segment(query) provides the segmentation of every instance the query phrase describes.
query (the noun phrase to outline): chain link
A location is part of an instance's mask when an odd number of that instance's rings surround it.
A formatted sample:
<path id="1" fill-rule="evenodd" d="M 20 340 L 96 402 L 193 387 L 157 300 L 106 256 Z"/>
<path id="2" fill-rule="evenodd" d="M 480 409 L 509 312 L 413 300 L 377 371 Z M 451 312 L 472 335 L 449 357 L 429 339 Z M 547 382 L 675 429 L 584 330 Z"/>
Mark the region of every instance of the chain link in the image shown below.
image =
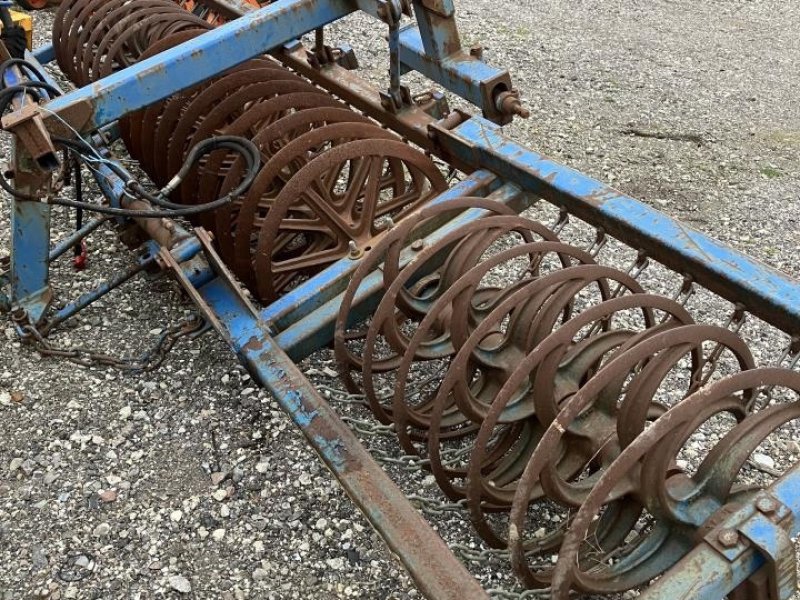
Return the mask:
<path id="1" fill-rule="evenodd" d="M 455 554 L 460 556 L 463 560 L 476 563 L 485 563 L 494 560 L 498 560 L 504 562 L 510 560 L 510 551 L 507 549 L 483 548 L 476 548 L 459 543 L 449 545 L 451 549 Z"/>
<path id="2" fill-rule="evenodd" d="M 144 372 L 154 370 L 162 364 L 173 347 L 182 338 L 200 332 L 205 326 L 205 321 L 196 314 L 192 314 L 161 333 L 153 346 L 137 357 L 118 357 L 84 347 L 64 348 L 55 346 L 44 337 L 33 325 L 25 324 L 20 326 L 22 331 L 21 339 L 25 343 L 32 344 L 36 351 L 43 355 L 67 359 L 71 362 L 86 367 L 99 366 L 134 372 Z"/>
<path id="3" fill-rule="evenodd" d="M 441 501 L 439 499 L 421 496 L 417 494 L 411 494 L 406 496 L 415 507 L 424 512 L 440 516 L 450 513 L 456 513 L 462 516 L 465 514 L 467 500 L 463 499 L 456 502 Z"/>

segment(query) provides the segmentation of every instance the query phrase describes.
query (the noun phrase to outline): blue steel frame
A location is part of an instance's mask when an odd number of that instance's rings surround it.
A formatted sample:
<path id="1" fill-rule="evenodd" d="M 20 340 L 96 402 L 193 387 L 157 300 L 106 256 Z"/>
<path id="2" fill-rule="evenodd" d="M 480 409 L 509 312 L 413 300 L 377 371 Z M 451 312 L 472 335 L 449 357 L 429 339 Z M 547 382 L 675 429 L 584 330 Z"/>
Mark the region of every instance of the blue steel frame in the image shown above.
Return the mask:
<path id="1" fill-rule="evenodd" d="M 496 125 L 474 116 L 452 130 L 431 126 L 441 156 L 454 157 L 476 171 L 436 201 L 457 195 L 491 195 L 521 208 L 526 207 L 526 192 L 548 200 L 635 247 L 731 301 L 743 303 L 749 311 L 790 334 L 800 334 L 800 284 L 780 272 L 771 269 L 582 174 L 547 159 L 503 137 Z M 357 441 L 292 363 L 330 341 L 334 308 L 358 260 L 343 259 L 268 307 L 254 313 L 242 300 L 230 279 L 211 267 L 195 237 L 189 237 L 169 252 L 185 284 L 214 319 L 230 345 L 261 383 L 271 390 L 329 467 L 392 545 L 421 524 L 407 517 L 394 521 L 386 510 L 399 493 L 362 454 Z M 383 3 L 377 0 L 282 0 L 90 86 L 48 102 L 44 113 L 69 115 L 71 109 L 90 106 L 89 120 L 73 124 L 87 132 L 112 123 L 121 117 L 360 8 L 374 14 Z M 702 543 L 644 595 L 651 600 L 681 597 L 715 600 L 725 595 L 784 550 L 781 525 L 758 517 L 755 505 L 746 505 L 723 524 L 740 532 L 751 542 L 735 554 L 722 552 L 710 540 Z M 464 68 L 447 63 L 447 42 L 453 43 L 451 0 L 415 0 L 415 4 L 432 10 L 418 29 L 405 29 L 401 37 L 401 61 L 470 99 L 479 100 L 474 84 L 492 75 L 470 60 Z M 14 235 L 14 277 L 25 281 L 11 286 L 15 304 L 22 307 L 46 285 L 49 256 L 60 253 L 65 243 L 49 251 L 49 228 L 38 203 L 22 203 L 41 210 L 28 220 L 21 209 Z M 425 543 L 442 550 L 441 540 L 421 532 L 413 549 L 393 546 L 426 594 L 448 589 L 458 598 L 484 597 L 474 584 L 452 588 L 458 571 L 433 582 L 422 577 Z M 768 490 L 792 520 L 787 534 L 800 534 L 800 466 L 795 467 Z M 114 205 L 122 194 L 121 183 L 110 170 L 97 179 Z M 481 217 L 480 211 L 471 211 L 429 235 L 433 239 L 462 224 Z M 379 289 L 375 280 L 362 292 L 361 304 L 366 307 Z M 75 313 L 92 298 L 84 298 L 60 312 L 56 321 Z M 435 68 L 414 61 L 434 53 Z M 45 60 L 53 56 L 46 48 L 35 55 Z M 150 257 L 162 248 L 153 240 Z M 778 585 L 780 598 L 790 586 Z M 373 509 L 363 501 L 373 494 Z"/>
<path id="2" fill-rule="evenodd" d="M 661 578 L 639 596 L 644 600 L 672 600 L 679 599 L 718 600 L 724 598 L 754 574 L 764 572 L 761 593 L 769 593 L 770 600 L 789 600 L 795 594 L 797 587 L 797 559 L 792 540 L 800 534 L 800 463 L 796 465 L 752 501 L 739 508 L 719 524 L 687 555 L 674 566 L 671 573 Z M 724 547 L 716 540 L 723 531 L 734 532 L 735 543 Z M 770 563 L 775 566 L 775 579 L 761 570 Z"/>
<path id="3" fill-rule="evenodd" d="M 697 282 L 730 301 L 743 303 L 750 312 L 792 335 L 800 333 L 800 283 L 750 258 L 591 178 L 548 159 L 504 137 L 497 125 L 479 117 L 471 117 L 453 131 L 431 125 L 443 157 L 453 157 L 475 169 L 485 168 L 535 194 L 553 202 L 629 244 L 643 250 L 670 268 L 695 278 Z M 91 107 L 91 118 L 82 126 L 82 130 L 93 130 L 108 124 L 122 116 L 175 93 L 262 52 L 273 48 L 351 12 L 355 4 L 341 0 L 281 0 L 93 84 L 55 99 L 44 106 L 45 114 L 59 113 L 70 114 L 72 109 L 85 104 Z"/>
<path id="4" fill-rule="evenodd" d="M 23 309 L 34 324 L 41 320 L 49 307 L 52 297 L 49 281 L 50 229 L 50 205 L 39 201 L 11 197 L 11 240 L 10 297 L 7 301 L 0 294 L 0 299 L 18 309 Z M 12 149 L 12 161 L 17 189 L 24 194 L 33 195 L 36 181 L 42 181 L 42 176 L 37 174 L 38 168 L 26 149 L 15 145 Z M 24 78 L 19 68 L 13 67 L 3 71 L 3 84 L 8 87 L 18 85 Z M 12 106 L 15 110 L 34 100 L 29 96 L 19 95 L 13 99 Z"/>
<path id="5" fill-rule="evenodd" d="M 219 27 L 197 38 L 104 79 L 102 85 L 92 84 L 47 104 L 45 112 L 69 115 L 72 109 L 91 106 L 91 118 L 85 122 L 71 124 L 82 131 L 90 131 L 111 123 L 123 116 L 210 78 L 253 57 L 283 45 L 309 32 L 335 21 L 360 8 L 376 16 L 381 16 L 380 7 L 389 3 L 382 0 L 280 0 Z M 431 63 L 430 58 L 426 61 L 419 30 L 407 29 L 401 34 L 400 47 L 401 62 L 407 69 L 417 69 L 457 94 L 481 107 L 488 114 L 497 114 L 490 92 L 497 81 L 504 92 L 511 84 L 506 72 L 489 66 L 476 58 L 463 54 L 460 49 Z M 51 53 L 43 50 L 42 55 L 49 58 Z"/>

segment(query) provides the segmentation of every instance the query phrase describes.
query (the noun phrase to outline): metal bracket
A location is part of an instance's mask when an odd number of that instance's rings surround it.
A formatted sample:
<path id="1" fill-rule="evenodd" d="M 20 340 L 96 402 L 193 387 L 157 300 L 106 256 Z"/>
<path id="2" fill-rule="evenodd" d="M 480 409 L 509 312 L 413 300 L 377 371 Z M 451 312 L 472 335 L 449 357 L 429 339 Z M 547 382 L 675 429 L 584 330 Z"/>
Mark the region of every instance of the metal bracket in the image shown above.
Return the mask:
<path id="1" fill-rule="evenodd" d="M 738 592 L 749 598 L 754 584 L 758 589 L 766 592 L 766 596 L 759 596 L 759 600 L 787 600 L 792 597 L 797 587 L 796 554 L 790 534 L 794 519 L 792 511 L 772 495 L 765 491 L 758 494 L 752 503 L 750 514 L 733 527 L 729 521 L 706 534 L 705 541 L 730 562 L 738 561 L 743 553 L 751 547 L 757 549 L 766 562 L 764 569 L 766 580 L 751 583 L 745 582 Z"/>
<path id="2" fill-rule="evenodd" d="M 43 170 L 52 171 L 58 168 L 59 164 L 50 134 L 44 124 L 44 120 L 37 104 L 27 104 L 20 109 L 5 116 L 1 119 L 2 129 L 13 133 L 29 154 Z"/>
<path id="3" fill-rule="evenodd" d="M 797 588 L 797 558 L 795 548 L 789 533 L 794 519 L 792 511 L 773 496 L 763 492 L 755 501 L 756 513 L 738 529 L 753 545 L 757 547 L 767 562 L 771 598 L 783 600 L 791 598 Z"/>
<path id="4" fill-rule="evenodd" d="M 204 228 L 200 227 L 194 230 L 195 238 L 199 242 L 202 253 L 197 255 L 196 259 L 204 258 L 203 267 L 209 267 L 212 272 L 225 283 L 226 289 L 233 293 L 229 295 L 236 302 L 238 310 L 254 318 L 258 319 L 258 312 L 246 296 L 214 249 L 211 236 Z M 181 286 L 201 312 L 204 318 L 223 338 L 229 344 L 235 343 L 225 326 L 221 322 L 219 317 L 202 296 L 198 285 L 192 282 L 179 261 L 167 248 L 162 247 L 159 253 L 159 259 L 163 266 L 172 272 Z"/>
<path id="5" fill-rule="evenodd" d="M 453 0 L 419 0 L 420 5 L 429 11 L 443 17 L 452 17 L 455 13 L 455 8 Z"/>

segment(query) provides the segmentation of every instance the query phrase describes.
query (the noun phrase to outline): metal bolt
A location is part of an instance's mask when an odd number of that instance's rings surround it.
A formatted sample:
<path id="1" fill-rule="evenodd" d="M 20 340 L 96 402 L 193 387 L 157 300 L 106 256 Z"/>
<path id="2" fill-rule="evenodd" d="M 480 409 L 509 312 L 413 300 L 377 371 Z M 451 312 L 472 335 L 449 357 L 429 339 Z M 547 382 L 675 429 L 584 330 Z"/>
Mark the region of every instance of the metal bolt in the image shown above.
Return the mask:
<path id="1" fill-rule="evenodd" d="M 778 507 L 777 503 L 774 499 L 767 497 L 760 497 L 756 502 L 756 508 L 761 512 L 765 514 L 771 514 L 775 512 Z"/>
<path id="2" fill-rule="evenodd" d="M 739 536 L 738 532 L 732 529 L 723 529 L 718 535 L 718 541 L 725 547 L 730 548 L 736 546 L 739 540 Z"/>
<path id="3" fill-rule="evenodd" d="M 483 48 L 481 44 L 476 44 L 471 47 L 469 52 L 471 56 L 479 60 L 483 59 Z"/>
<path id="4" fill-rule="evenodd" d="M 351 240 L 348 245 L 349 249 L 349 258 L 354 260 L 359 258 L 364 254 L 358 247 L 355 241 Z"/>
<path id="5" fill-rule="evenodd" d="M 423 240 L 418 239 L 414 241 L 411 245 L 411 249 L 414 251 L 420 251 L 424 248 L 424 244 L 425 245 Z"/>

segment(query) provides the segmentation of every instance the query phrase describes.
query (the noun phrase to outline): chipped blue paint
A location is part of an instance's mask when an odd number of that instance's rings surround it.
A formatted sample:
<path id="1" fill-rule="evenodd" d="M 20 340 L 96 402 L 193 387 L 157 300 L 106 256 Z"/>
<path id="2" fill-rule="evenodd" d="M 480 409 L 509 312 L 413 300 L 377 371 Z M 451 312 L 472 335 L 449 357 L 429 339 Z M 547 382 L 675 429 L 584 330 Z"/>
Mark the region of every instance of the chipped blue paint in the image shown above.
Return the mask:
<path id="1" fill-rule="evenodd" d="M 786 473 L 768 488 L 768 493 L 784 506 L 777 514 L 787 528 L 782 530 L 770 520 L 760 515 L 754 507 L 754 501 L 737 510 L 714 529 L 735 529 L 752 542 L 727 549 L 703 541 L 676 564 L 667 574 L 641 593 L 640 600 L 673 600 L 677 598 L 690 598 L 694 600 L 717 600 L 723 598 L 764 566 L 767 560 L 762 552 L 769 552 L 773 558 L 786 560 L 794 566 L 793 554 L 786 548 L 785 544 L 792 545 L 790 539 L 800 535 L 800 464 L 796 464 Z M 794 585 L 784 578 L 779 584 L 780 592 L 779 599 L 787 599 L 792 597 Z M 783 547 L 778 543 L 781 538 L 785 542 Z"/>
<path id="2" fill-rule="evenodd" d="M 763 264 L 590 177 L 538 154 L 503 136 L 498 125 L 474 116 L 451 132 L 440 133 L 438 139 L 446 149 L 477 168 L 486 168 L 567 210 L 571 213 L 635 248 L 644 250 L 649 256 L 681 274 L 689 275 L 703 286 L 733 303 L 741 303 L 753 314 L 790 334 L 800 333 L 800 283 L 788 275 Z"/>
<path id="3" fill-rule="evenodd" d="M 353 433 L 319 394 L 298 368 L 269 335 L 266 322 L 243 309 L 234 292 L 222 278 L 216 278 L 198 289 L 207 308 L 218 317 L 224 330 L 223 334 L 256 381 L 270 391 L 279 404 L 297 426 L 352 499 L 401 560 L 426 597 L 458 597 L 464 600 L 479 599 L 484 600 L 488 597 L 477 582 L 454 556 L 360 443 Z"/>
<path id="4" fill-rule="evenodd" d="M 36 49 L 32 54 L 32 57 L 39 63 L 43 65 L 52 62 L 55 58 L 55 52 L 54 47 L 52 43 L 51 43 Z"/>
<path id="5" fill-rule="evenodd" d="M 51 298 L 49 282 L 50 206 L 41 202 L 18 199 L 11 197 L 11 234 L 10 305 L 26 310 L 29 320 L 33 323 L 40 322 L 49 306 Z M 5 70 L 3 74 L 3 83 L 7 88 L 22 83 L 24 79 L 19 69 L 13 67 Z M 16 168 L 18 148 L 12 149 L 12 159 Z M 22 97 L 17 96 L 15 103 Z"/>
<path id="6" fill-rule="evenodd" d="M 46 107 L 49 111 L 60 112 L 88 102 L 93 108 L 92 118 L 82 129 L 89 131 L 110 123 L 131 112 L 147 106 L 212 77 L 245 61 L 348 14 L 356 7 L 347 0 L 283 0 L 264 7 L 201 35 L 196 38 L 93 83 L 49 102 Z"/>
<path id="7" fill-rule="evenodd" d="M 284 395 L 286 405 L 292 413 L 296 415 L 295 419 L 298 425 L 302 428 L 306 428 L 310 426 L 312 422 L 319 414 L 317 410 L 306 410 L 304 407 L 302 394 L 298 391 L 289 389 Z M 336 455 L 337 462 L 341 462 L 341 456 Z M 279 378 L 283 378 L 282 374 Z"/>
<path id="8" fill-rule="evenodd" d="M 418 27 L 412 24 L 405 27 L 400 31 L 399 54 L 402 72 L 417 71 L 488 113 L 493 111 L 491 90 L 487 90 L 487 86 L 491 87 L 500 80 L 505 82 L 503 91 L 511 85 L 507 71 L 493 67 L 461 51 L 436 59 L 426 52 L 423 36 Z"/>
<path id="9" fill-rule="evenodd" d="M 11 199 L 11 218 L 12 237 L 11 242 L 11 303 L 24 309 L 32 323 L 39 323 L 48 307 L 51 297 L 49 286 L 50 219 L 50 205 L 40 202 Z"/>

